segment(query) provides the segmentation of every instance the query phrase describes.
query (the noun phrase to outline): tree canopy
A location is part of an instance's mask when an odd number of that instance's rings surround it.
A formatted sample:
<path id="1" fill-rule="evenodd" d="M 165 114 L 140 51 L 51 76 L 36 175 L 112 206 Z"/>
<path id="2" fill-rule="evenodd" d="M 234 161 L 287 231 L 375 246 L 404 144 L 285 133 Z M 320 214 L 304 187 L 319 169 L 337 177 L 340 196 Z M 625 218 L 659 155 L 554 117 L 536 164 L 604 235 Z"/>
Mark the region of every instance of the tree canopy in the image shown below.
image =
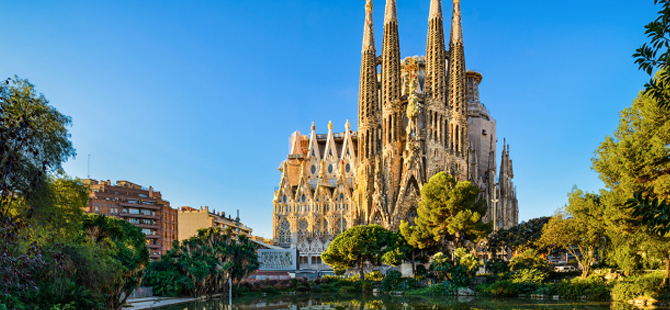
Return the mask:
<path id="1" fill-rule="evenodd" d="M 542 235 L 542 229 L 549 221 L 551 217 L 545 216 L 546 217 L 535 218 L 506 229 L 501 229 L 494 232 L 488 237 L 488 246 L 490 251 L 503 250 L 507 248 L 517 251 L 522 252 L 528 249 L 533 249 L 542 252 L 546 252 L 546 248 L 538 242 Z"/>
<path id="2" fill-rule="evenodd" d="M 487 210 L 487 202 L 480 197 L 479 188 L 468 181 L 456 182 L 455 178 L 441 171 L 432 177 L 423 187 L 421 191 L 421 200 L 418 207 L 418 215 L 415 219 L 416 227 L 412 227 L 407 224 L 401 224 L 401 232 L 412 246 L 422 249 L 433 246 L 439 246 L 446 250 L 448 242 L 453 242 L 452 248 L 460 248 L 464 240 L 474 241 L 487 235 L 491 230 L 490 225 L 481 222 Z"/>
<path id="3" fill-rule="evenodd" d="M 336 271 L 340 272 L 355 268 L 359 269 L 361 282 L 364 278 L 364 268 L 366 263 L 376 267 L 384 263 L 395 267 L 406 254 L 399 250 L 403 247 L 398 246 L 404 241 L 397 233 L 391 232 L 376 224 L 351 227 L 340 234 L 331 242 L 326 251 L 321 254 L 324 263 L 328 264 Z"/>
<path id="4" fill-rule="evenodd" d="M 542 236 L 539 242 L 548 248 L 559 248 L 573 255 L 582 267 L 582 277 L 585 278 L 590 271 L 591 266 L 595 263 L 598 251 L 604 247 L 605 230 L 604 215 L 604 207 L 600 202 L 600 196 L 590 193 L 585 193 L 578 189 L 574 189 L 569 195 L 569 202 L 564 209 L 559 209 L 556 213 L 543 228 Z"/>
<path id="5" fill-rule="evenodd" d="M 670 110 L 658 107 L 656 98 L 649 93 L 641 91 L 631 106 L 622 110 L 620 124 L 613 136 L 608 136 L 596 151 L 592 160 L 593 168 L 609 189 L 601 195 L 605 206 L 604 220 L 608 228 L 607 232 L 609 239 L 617 243 L 617 254 L 613 256 L 618 264 L 632 265 L 638 253 L 644 253 L 647 259 L 657 258 L 665 262 L 667 284 L 670 277 L 670 237 L 667 233 L 658 235 L 658 226 L 633 213 L 637 210 L 627 203 L 630 198 L 635 196 L 639 198 L 665 200 L 670 196 L 670 141 Z M 621 253 L 629 253 L 633 256 L 625 256 Z M 633 247 L 626 250 L 622 247 Z M 625 241 L 634 239 L 634 242 Z"/>

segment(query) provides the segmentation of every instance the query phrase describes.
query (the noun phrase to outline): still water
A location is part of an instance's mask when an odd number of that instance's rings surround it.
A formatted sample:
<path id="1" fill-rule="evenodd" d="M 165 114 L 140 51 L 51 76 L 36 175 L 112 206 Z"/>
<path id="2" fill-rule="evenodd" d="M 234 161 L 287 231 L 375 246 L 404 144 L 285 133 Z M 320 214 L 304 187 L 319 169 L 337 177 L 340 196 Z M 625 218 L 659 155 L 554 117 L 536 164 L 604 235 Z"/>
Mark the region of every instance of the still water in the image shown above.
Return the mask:
<path id="1" fill-rule="evenodd" d="M 301 295 L 261 297 L 245 297 L 233 299 L 232 310 L 473 310 L 496 309 L 519 310 L 529 309 L 538 310 L 542 309 L 571 310 L 631 310 L 636 308 L 627 304 L 614 304 L 607 302 L 580 302 L 528 299 L 494 299 L 482 297 L 402 297 L 349 295 L 314 294 L 310 295 Z M 228 299 L 221 299 L 159 308 L 163 310 L 229 310 Z"/>

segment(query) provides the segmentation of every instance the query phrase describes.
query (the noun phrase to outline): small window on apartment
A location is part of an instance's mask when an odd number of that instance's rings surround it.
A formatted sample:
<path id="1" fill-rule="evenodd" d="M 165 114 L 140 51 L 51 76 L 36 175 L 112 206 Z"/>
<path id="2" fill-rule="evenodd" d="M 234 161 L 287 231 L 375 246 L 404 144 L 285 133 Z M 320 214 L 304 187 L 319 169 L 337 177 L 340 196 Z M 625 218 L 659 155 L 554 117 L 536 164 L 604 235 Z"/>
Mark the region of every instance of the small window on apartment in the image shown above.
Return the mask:
<path id="1" fill-rule="evenodd" d="M 115 194 L 118 194 L 120 192 L 116 191 L 115 190 Z"/>
<path id="2" fill-rule="evenodd" d="M 99 207 L 97 206 L 95 206 L 95 213 L 99 213 Z"/>

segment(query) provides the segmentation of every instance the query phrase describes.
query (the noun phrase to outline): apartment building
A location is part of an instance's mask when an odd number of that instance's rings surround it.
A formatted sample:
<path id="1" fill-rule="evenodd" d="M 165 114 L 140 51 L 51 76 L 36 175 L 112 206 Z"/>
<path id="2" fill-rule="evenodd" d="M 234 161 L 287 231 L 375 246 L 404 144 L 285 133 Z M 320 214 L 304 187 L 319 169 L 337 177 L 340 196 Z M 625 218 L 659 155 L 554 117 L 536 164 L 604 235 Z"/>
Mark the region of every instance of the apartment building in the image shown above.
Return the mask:
<path id="1" fill-rule="evenodd" d="M 178 229 L 180 241 L 197 235 L 197 229 L 213 227 L 219 227 L 224 229 L 229 227 L 240 234 L 244 234 L 251 237 L 252 229 L 244 225 L 240 222 L 238 217 L 234 218 L 230 215 L 226 216 L 225 212 L 210 211 L 208 206 L 198 208 L 199 209 L 186 206 L 182 206 L 178 212 L 179 216 L 179 227 Z"/>
<path id="2" fill-rule="evenodd" d="M 172 248 L 172 242 L 178 238 L 178 211 L 170 207 L 169 201 L 163 199 L 162 194 L 158 191 L 154 191 L 153 187 L 146 188 L 138 184 L 123 180 L 112 183 L 108 180 L 83 179 L 83 182 L 88 185 L 91 191 L 88 206 L 84 212 L 112 216 L 125 220 L 139 227 L 145 233 L 147 242 L 152 260 L 159 259 L 161 254 L 163 254 Z"/>

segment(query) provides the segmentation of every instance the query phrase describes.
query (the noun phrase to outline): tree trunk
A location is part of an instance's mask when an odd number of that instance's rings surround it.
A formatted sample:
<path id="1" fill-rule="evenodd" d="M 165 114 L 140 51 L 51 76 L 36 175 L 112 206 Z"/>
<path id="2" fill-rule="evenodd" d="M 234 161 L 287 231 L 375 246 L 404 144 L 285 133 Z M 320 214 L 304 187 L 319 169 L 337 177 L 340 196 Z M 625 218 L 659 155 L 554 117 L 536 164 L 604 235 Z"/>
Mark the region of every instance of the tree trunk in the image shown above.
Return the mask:
<path id="1" fill-rule="evenodd" d="M 364 281 L 364 277 L 363 264 L 363 259 L 362 257 L 360 258 L 359 267 L 360 281 Z"/>

